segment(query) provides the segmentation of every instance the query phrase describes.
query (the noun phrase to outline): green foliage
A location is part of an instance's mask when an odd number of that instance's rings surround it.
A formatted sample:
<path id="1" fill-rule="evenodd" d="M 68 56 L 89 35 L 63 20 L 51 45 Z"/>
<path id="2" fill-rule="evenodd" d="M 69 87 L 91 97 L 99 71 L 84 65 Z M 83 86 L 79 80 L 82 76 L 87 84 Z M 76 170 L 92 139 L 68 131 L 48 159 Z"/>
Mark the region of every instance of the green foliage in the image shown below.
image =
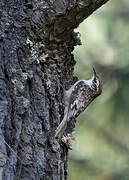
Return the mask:
<path id="1" fill-rule="evenodd" d="M 73 144 L 73 149 L 70 154 L 69 173 L 69 180 L 128 180 L 129 178 L 129 137 L 129 90 L 129 0 L 115 0 L 109 2 L 90 17 L 82 23 L 76 31 L 80 32 L 83 45 L 75 48 L 74 55 L 77 62 L 75 69 L 75 75 L 79 77 L 79 79 L 89 79 L 92 75 L 92 69 L 94 66 L 102 80 L 103 88 L 103 92 L 101 96 L 96 99 L 78 119 L 79 122 L 76 125 L 76 140 Z"/>

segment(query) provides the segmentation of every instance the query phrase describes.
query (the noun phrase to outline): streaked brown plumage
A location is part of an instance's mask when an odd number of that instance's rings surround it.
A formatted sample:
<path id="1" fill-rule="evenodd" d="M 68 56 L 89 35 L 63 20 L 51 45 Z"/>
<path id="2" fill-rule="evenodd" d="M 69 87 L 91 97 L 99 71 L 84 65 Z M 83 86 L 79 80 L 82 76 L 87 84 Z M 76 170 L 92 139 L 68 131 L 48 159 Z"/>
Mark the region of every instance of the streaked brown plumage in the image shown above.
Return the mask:
<path id="1" fill-rule="evenodd" d="M 74 118 L 78 117 L 79 114 L 84 111 L 87 107 L 96 97 L 100 95 L 102 90 L 101 89 L 101 83 L 97 75 L 96 74 L 95 70 L 93 68 L 94 73 L 92 78 L 89 80 L 80 80 L 75 83 L 68 91 L 65 91 L 65 98 L 64 96 L 65 102 L 65 108 L 64 117 L 62 121 L 58 127 L 57 127 L 55 135 L 55 138 L 61 137 L 65 130 L 67 126 L 67 122 L 73 117 Z"/>

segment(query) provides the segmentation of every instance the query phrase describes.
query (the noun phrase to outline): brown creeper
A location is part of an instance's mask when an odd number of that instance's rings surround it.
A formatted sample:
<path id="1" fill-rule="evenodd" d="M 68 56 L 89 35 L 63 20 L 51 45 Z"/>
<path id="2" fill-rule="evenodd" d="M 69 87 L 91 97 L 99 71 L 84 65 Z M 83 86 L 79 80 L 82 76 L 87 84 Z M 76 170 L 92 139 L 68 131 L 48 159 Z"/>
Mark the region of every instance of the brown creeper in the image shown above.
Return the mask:
<path id="1" fill-rule="evenodd" d="M 74 118 L 78 117 L 79 114 L 84 111 L 87 107 L 96 97 L 100 95 L 102 91 L 101 87 L 101 83 L 97 75 L 96 74 L 94 67 L 93 70 L 94 73 L 91 79 L 89 80 L 80 80 L 75 83 L 69 90 L 65 91 L 65 93 L 64 97 L 65 105 L 64 117 L 62 121 L 58 127 L 57 127 L 55 135 L 55 138 L 60 137 L 61 137 L 65 130 L 67 126 L 67 122 L 72 118 Z"/>

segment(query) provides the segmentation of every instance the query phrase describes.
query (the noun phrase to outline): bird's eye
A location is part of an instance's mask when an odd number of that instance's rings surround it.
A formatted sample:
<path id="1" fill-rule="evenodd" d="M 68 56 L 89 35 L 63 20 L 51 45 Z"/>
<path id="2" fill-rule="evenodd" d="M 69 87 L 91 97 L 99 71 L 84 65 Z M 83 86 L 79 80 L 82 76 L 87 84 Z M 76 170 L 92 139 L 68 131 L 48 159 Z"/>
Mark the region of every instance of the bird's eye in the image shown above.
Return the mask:
<path id="1" fill-rule="evenodd" d="M 96 76 L 94 79 L 95 84 L 97 81 Z"/>

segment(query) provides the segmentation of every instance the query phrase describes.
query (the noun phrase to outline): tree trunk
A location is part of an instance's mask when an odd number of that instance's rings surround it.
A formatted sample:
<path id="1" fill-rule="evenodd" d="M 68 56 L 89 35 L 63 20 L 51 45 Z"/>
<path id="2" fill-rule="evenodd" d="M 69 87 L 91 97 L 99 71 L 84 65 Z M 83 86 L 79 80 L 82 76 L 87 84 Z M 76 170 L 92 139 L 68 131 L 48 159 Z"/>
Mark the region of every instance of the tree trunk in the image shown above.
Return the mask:
<path id="1" fill-rule="evenodd" d="M 61 121 L 64 115 L 63 94 L 63 88 L 68 89 L 78 78 L 73 77 L 73 73 L 75 62 L 72 53 L 75 45 L 80 44 L 80 41 L 77 36 L 73 31 L 84 19 L 108 0 L 44 0 L 1 0 L 0 3 L 0 180 L 18 180 L 22 179 L 27 180 L 63 180 L 67 179 L 67 165 L 68 147 L 53 138 L 55 130 Z"/>

